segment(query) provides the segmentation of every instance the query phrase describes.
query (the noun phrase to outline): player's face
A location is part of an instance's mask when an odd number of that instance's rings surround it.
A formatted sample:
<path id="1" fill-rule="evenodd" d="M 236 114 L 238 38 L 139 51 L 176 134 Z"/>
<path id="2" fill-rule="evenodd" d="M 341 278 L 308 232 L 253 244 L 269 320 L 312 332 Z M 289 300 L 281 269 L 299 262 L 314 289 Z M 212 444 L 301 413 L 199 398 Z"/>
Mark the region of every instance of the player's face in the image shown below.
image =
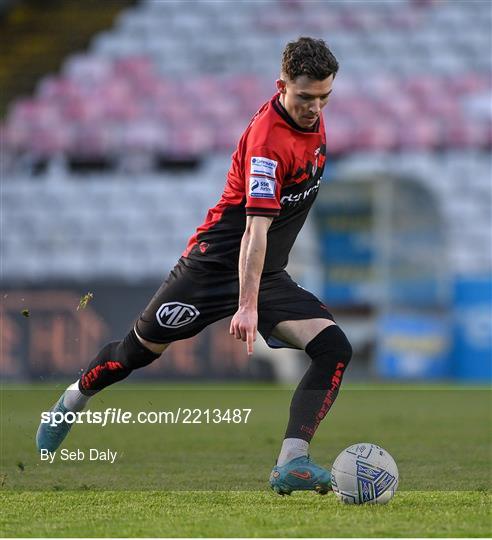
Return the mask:
<path id="1" fill-rule="evenodd" d="M 321 81 L 314 80 L 303 74 L 292 81 L 287 79 L 281 79 L 277 80 L 277 87 L 281 95 L 280 99 L 282 104 L 290 116 L 300 127 L 308 129 L 314 126 L 319 117 L 324 106 L 327 104 L 329 96 L 332 90 L 333 78 L 333 74 Z"/>

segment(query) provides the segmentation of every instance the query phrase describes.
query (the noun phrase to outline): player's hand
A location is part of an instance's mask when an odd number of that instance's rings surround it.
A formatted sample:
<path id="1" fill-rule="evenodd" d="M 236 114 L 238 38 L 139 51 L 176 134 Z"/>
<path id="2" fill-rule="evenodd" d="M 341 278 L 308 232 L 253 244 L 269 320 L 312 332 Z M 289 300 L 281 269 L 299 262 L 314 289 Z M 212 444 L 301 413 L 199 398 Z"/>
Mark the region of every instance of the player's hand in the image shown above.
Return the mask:
<path id="1" fill-rule="evenodd" d="M 257 309 L 239 308 L 232 318 L 230 326 L 230 334 L 235 336 L 239 340 L 245 341 L 247 345 L 247 351 L 248 355 L 253 355 L 253 342 L 256 341 L 257 327 L 258 318 Z"/>

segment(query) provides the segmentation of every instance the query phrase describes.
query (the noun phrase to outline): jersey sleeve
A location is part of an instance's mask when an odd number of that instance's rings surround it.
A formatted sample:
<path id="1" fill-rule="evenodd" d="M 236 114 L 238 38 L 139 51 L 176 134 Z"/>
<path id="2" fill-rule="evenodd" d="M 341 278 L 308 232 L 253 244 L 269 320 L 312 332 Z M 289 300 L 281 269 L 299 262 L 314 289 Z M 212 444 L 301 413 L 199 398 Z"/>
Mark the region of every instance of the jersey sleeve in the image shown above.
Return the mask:
<path id="1" fill-rule="evenodd" d="M 248 149 L 245 156 L 244 173 L 246 201 L 246 216 L 269 216 L 274 217 L 279 215 L 281 206 L 280 203 L 280 194 L 285 174 L 285 167 L 278 153 L 266 147 L 262 146 Z"/>

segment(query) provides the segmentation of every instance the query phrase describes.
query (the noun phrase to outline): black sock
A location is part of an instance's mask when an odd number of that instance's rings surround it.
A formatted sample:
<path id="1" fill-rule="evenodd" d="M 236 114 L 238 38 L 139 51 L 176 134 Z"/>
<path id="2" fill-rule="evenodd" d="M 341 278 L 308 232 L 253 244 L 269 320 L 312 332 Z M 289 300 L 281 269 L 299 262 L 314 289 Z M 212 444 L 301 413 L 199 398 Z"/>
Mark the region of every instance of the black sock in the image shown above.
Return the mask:
<path id="1" fill-rule="evenodd" d="M 79 380 L 79 388 L 80 392 L 86 395 L 92 395 L 104 388 L 127 377 L 135 369 L 146 366 L 159 357 L 161 354 L 154 353 L 142 345 L 138 339 L 133 329 L 121 342 L 112 342 L 103 347 L 96 357 L 86 369 Z"/>
<path id="2" fill-rule="evenodd" d="M 291 401 L 289 422 L 286 431 L 285 438 L 299 438 L 310 442 L 320 422 L 325 416 L 331 407 L 337 396 L 344 372 L 351 358 L 352 349 L 345 335 L 337 325 L 331 325 L 318 334 L 306 347 L 306 352 L 312 359 L 311 364 L 299 384 Z"/>

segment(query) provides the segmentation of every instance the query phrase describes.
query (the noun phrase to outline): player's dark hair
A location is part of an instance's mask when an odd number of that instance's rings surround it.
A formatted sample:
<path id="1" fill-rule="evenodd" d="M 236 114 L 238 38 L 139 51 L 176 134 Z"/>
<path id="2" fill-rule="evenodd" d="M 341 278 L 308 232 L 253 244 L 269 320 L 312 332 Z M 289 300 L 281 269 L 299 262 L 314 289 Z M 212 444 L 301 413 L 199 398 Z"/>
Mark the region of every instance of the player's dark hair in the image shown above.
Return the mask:
<path id="1" fill-rule="evenodd" d="M 338 70 L 339 66 L 338 62 L 335 57 L 326 44 L 324 40 L 307 37 L 301 37 L 296 41 L 289 42 L 284 49 L 282 60 L 282 73 L 292 81 L 301 75 L 305 75 L 314 80 L 323 80 L 333 74 L 335 76 Z"/>

